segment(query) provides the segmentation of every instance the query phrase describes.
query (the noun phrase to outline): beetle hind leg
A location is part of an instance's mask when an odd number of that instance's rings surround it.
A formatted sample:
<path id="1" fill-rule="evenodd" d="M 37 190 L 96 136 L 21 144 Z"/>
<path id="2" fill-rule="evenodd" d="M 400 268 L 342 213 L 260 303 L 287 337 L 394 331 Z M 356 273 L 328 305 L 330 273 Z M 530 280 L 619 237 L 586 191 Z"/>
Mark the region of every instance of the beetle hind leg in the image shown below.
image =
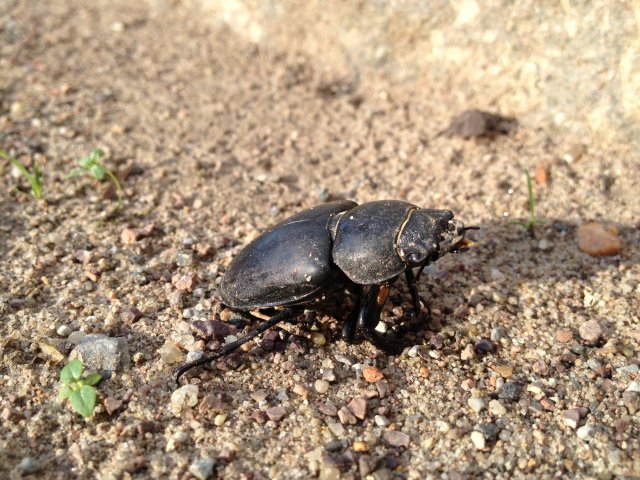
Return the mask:
<path id="1" fill-rule="evenodd" d="M 279 323 L 289 320 L 300 314 L 303 310 L 299 308 L 287 308 L 274 315 L 269 319 L 259 324 L 256 328 L 237 340 L 226 345 L 220 351 L 213 354 L 180 366 L 174 370 L 174 379 L 178 385 L 181 376 L 185 373 L 193 368 L 210 363 L 215 360 L 231 353 L 245 343 L 251 340 Z"/>

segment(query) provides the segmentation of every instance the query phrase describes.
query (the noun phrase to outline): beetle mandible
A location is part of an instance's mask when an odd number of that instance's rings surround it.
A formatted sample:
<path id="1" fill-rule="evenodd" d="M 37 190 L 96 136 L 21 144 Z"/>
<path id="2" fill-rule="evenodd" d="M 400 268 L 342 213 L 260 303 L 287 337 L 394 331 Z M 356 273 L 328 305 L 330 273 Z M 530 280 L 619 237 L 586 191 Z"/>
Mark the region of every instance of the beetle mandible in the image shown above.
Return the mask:
<path id="1" fill-rule="evenodd" d="M 271 227 L 250 243 L 233 259 L 222 279 L 219 294 L 223 304 L 254 320 L 258 320 L 250 311 L 272 308 L 282 309 L 245 336 L 228 344 L 215 354 L 178 367 L 174 375 L 176 382 L 188 369 L 208 363 L 233 351 L 243 344 L 279 323 L 293 318 L 331 294 L 346 288 L 355 296 L 355 305 L 344 325 L 341 336 L 351 344 L 358 330 L 375 346 L 388 353 L 399 353 L 403 346 L 401 341 L 384 336 L 375 330 L 392 283 L 404 272 L 411 296 L 414 320 L 420 318 L 420 301 L 416 282 L 425 267 L 448 253 L 464 251 L 472 243 L 465 239 L 465 232 L 479 227 L 465 227 L 450 210 L 424 209 L 410 203 L 395 200 L 375 201 L 362 204 L 344 200 L 319 205 L 300 212 Z"/>

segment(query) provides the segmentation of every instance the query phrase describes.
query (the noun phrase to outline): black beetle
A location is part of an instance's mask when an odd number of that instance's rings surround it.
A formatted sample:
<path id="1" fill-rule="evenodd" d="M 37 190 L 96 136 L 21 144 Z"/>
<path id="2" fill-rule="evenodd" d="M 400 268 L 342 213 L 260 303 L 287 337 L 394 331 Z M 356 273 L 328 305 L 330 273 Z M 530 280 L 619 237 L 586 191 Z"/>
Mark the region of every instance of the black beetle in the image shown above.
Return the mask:
<path id="1" fill-rule="evenodd" d="M 234 258 L 223 277 L 219 292 L 223 304 L 252 319 L 258 318 L 247 312 L 277 307 L 281 310 L 245 336 L 227 345 L 218 353 L 178 367 L 174 376 L 176 381 L 188 370 L 228 354 L 243 344 L 276 324 L 293 318 L 331 294 L 346 288 L 356 297 L 356 304 L 344 326 L 342 336 L 352 344 L 357 330 L 361 330 L 365 338 L 385 352 L 398 353 L 403 346 L 400 341 L 386 337 L 375 330 L 388 295 L 390 285 L 404 272 L 411 293 L 414 319 L 420 318 L 420 302 L 416 282 L 425 267 L 447 253 L 465 251 L 470 243 L 465 237 L 465 231 L 479 227 L 465 227 L 450 210 L 424 209 L 403 201 L 375 201 L 360 205 L 351 201 L 337 201 L 313 207 L 290 217 L 267 230 L 249 244 Z"/>

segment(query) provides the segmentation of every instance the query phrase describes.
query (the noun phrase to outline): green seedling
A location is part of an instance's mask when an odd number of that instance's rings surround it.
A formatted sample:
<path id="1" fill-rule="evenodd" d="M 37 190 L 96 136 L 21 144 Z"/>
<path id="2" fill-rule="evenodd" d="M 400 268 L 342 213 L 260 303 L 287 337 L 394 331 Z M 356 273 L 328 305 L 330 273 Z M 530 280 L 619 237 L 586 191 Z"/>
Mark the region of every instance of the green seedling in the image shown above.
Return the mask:
<path id="1" fill-rule="evenodd" d="M 104 151 L 96 148 L 92 150 L 88 156 L 81 158 L 78 162 L 79 166 L 72 169 L 67 178 L 69 178 L 81 175 L 85 173 L 88 174 L 97 180 L 102 181 L 107 177 L 112 181 L 116 189 L 118 198 L 118 209 L 122 208 L 122 201 L 123 193 L 121 185 L 119 181 L 112 171 L 103 166 L 100 161 L 104 155 Z"/>
<path id="2" fill-rule="evenodd" d="M 543 222 L 535 218 L 535 198 L 532 179 L 530 173 L 525 168 L 524 172 L 526 176 L 527 182 L 528 191 L 529 207 L 529 219 L 527 222 L 521 221 L 513 221 L 509 223 L 513 224 L 518 225 L 524 228 L 532 238 L 534 235 L 533 227 L 537 224 L 541 224 Z"/>
<path id="3" fill-rule="evenodd" d="M 81 360 L 75 359 L 68 363 L 62 370 L 60 374 L 60 381 L 62 385 L 59 392 L 60 401 L 69 398 L 73 409 L 84 417 L 90 417 L 94 410 L 97 396 L 95 385 L 103 378 L 99 373 L 90 373 L 83 378 L 83 364 Z"/>
<path id="4" fill-rule="evenodd" d="M 30 183 L 32 195 L 38 200 L 42 198 L 42 184 L 41 179 L 42 177 L 40 168 L 38 164 L 34 162 L 32 174 L 27 168 L 6 152 L 0 148 L 0 155 L 6 159 L 26 177 Z"/>

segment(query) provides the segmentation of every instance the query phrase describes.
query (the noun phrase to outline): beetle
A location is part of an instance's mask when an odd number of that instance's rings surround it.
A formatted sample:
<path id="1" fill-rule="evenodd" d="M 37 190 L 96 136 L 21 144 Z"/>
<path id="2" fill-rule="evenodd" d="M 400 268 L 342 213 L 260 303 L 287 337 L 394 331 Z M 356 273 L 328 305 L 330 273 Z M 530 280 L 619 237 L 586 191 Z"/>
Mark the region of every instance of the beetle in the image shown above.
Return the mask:
<path id="1" fill-rule="evenodd" d="M 416 282 L 425 267 L 448 253 L 465 251 L 472 243 L 465 238 L 466 231 L 479 227 L 466 227 L 448 210 L 422 208 L 407 202 L 395 200 L 373 201 L 359 205 L 353 201 L 343 200 L 315 206 L 292 216 L 271 227 L 251 242 L 232 260 L 221 281 L 219 295 L 223 304 L 253 320 L 259 319 L 249 312 L 276 308 L 280 310 L 245 336 L 224 346 L 219 353 L 179 366 L 173 376 L 178 383 L 181 375 L 190 369 L 210 362 L 233 351 L 243 344 L 279 323 L 293 318 L 335 293 L 346 288 L 355 296 L 355 304 L 343 327 L 342 337 L 352 344 L 358 330 L 375 346 L 387 353 L 399 353 L 403 347 L 402 341 L 381 335 L 376 329 L 392 283 L 404 272 L 411 296 L 414 321 L 420 318 L 420 301 Z"/>

